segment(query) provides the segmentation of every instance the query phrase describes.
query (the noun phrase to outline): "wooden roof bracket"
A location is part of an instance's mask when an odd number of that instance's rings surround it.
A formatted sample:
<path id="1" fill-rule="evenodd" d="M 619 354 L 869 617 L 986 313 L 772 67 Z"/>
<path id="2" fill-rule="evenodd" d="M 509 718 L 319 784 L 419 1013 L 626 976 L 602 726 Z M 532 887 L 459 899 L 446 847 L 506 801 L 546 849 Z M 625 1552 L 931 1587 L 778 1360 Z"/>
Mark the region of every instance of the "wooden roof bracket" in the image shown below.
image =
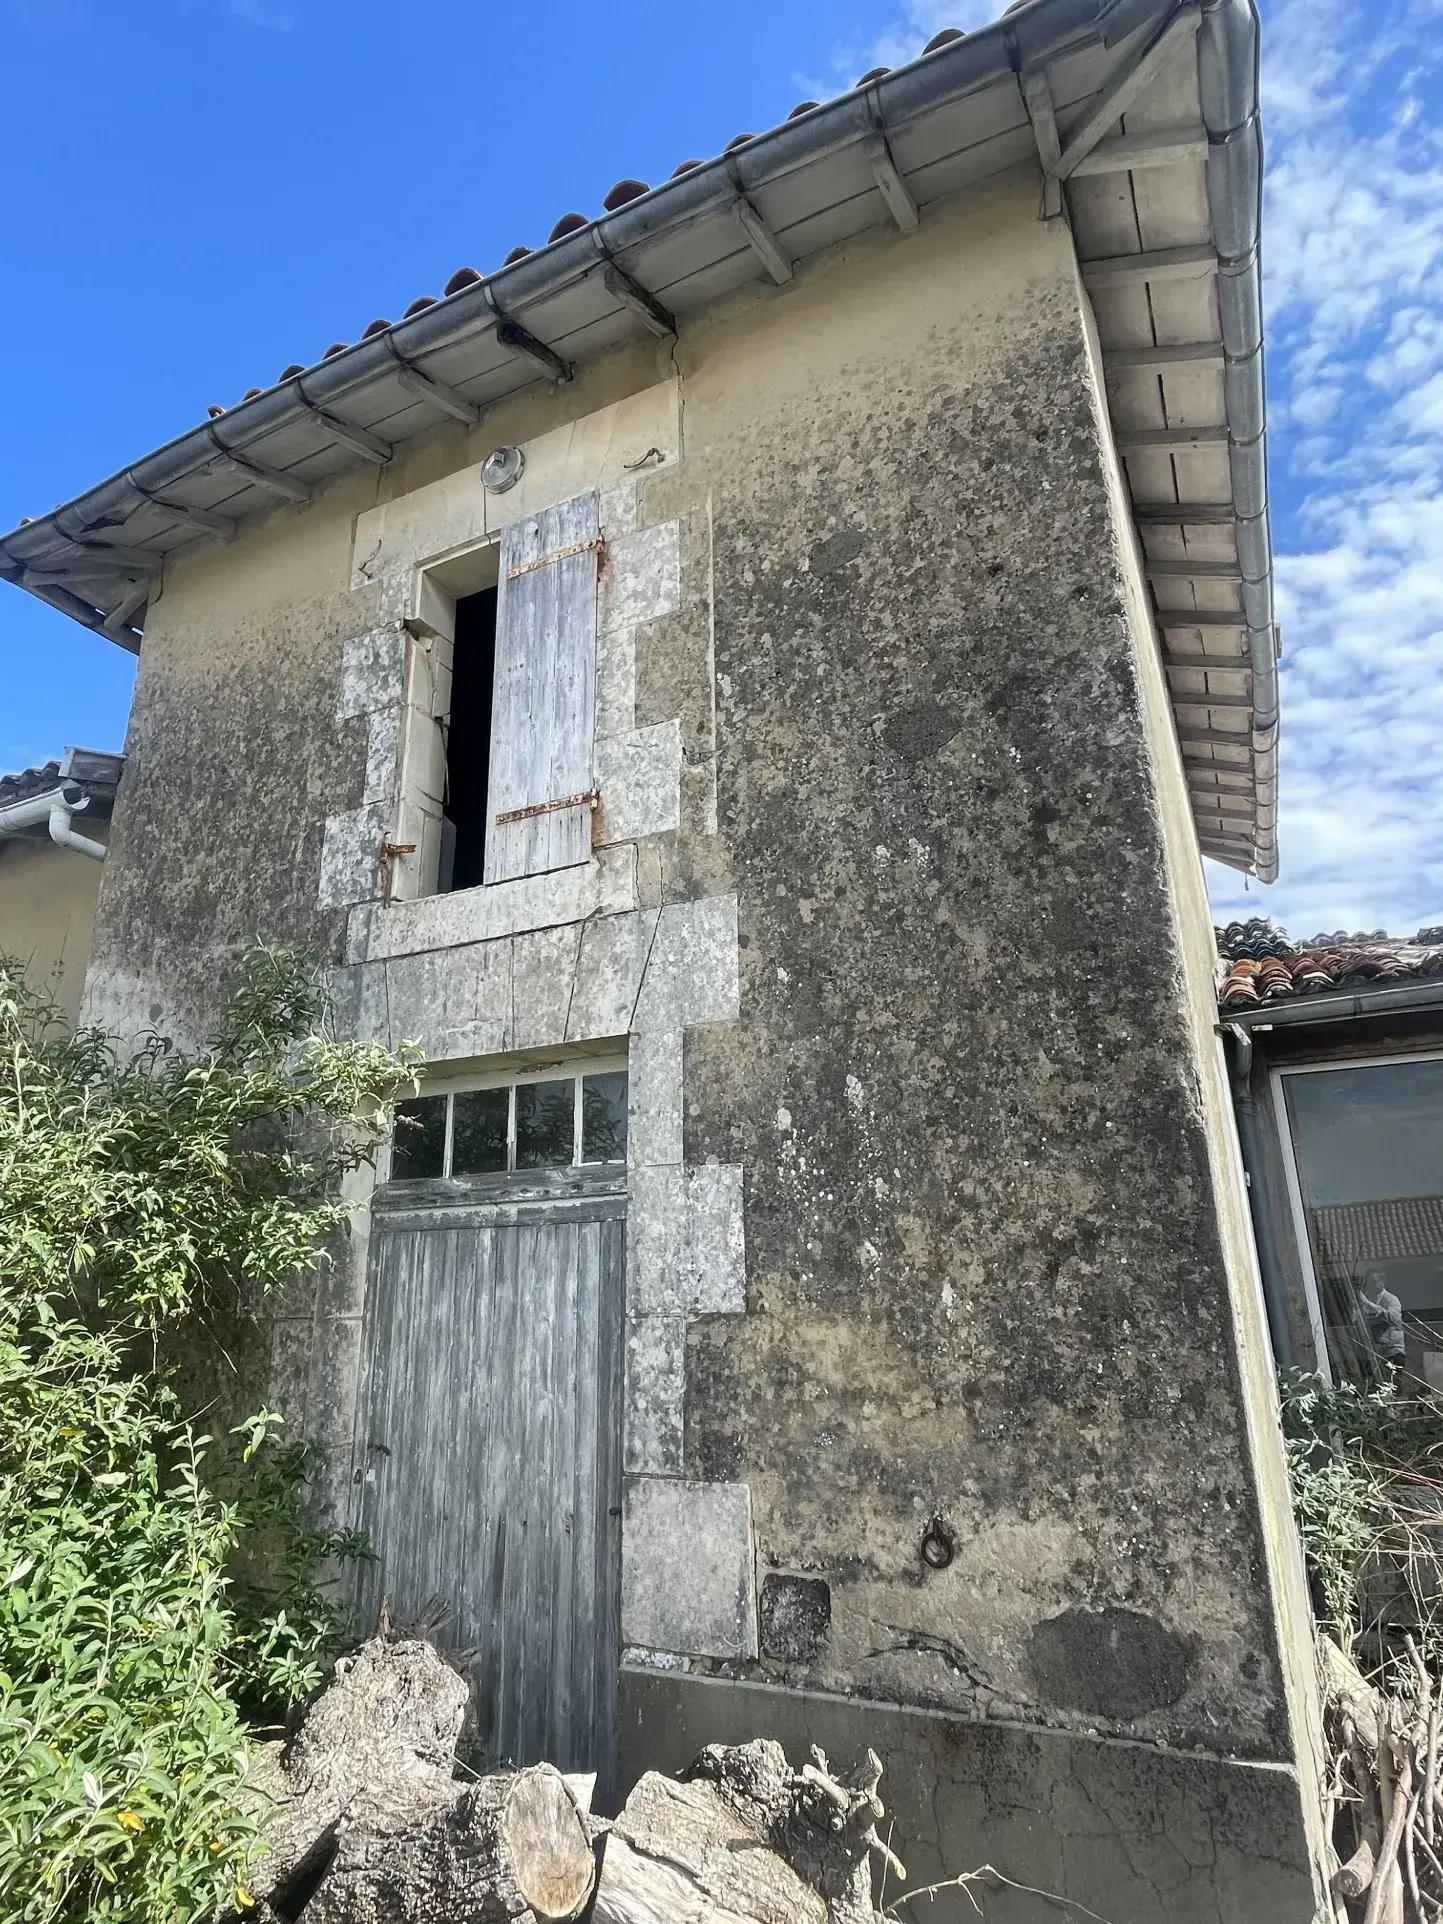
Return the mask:
<path id="1" fill-rule="evenodd" d="M 575 374 L 572 365 L 549 346 L 532 334 L 518 322 L 503 313 L 488 283 L 482 282 L 481 289 L 483 299 L 495 318 L 495 337 L 499 344 L 528 359 L 551 380 L 558 385 L 570 382 Z"/>

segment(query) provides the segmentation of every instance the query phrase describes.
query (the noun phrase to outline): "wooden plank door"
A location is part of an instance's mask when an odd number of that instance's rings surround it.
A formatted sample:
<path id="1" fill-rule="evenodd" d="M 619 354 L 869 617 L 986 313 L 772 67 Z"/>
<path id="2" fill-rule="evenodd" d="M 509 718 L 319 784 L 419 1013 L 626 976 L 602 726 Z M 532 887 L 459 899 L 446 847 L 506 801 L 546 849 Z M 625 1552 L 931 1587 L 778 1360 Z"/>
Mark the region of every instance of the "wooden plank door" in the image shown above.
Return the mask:
<path id="1" fill-rule="evenodd" d="M 558 1207 L 376 1212 L 357 1456 L 360 1519 L 374 1558 L 361 1577 L 363 1623 L 374 1624 L 384 1597 L 397 1622 L 417 1621 L 434 1599 L 451 1612 L 437 1639 L 445 1648 L 468 1653 L 479 1756 L 489 1763 L 550 1761 L 565 1770 L 598 1770 L 604 1791 L 612 1773 L 619 1632 L 621 1306 L 624 1270 L 624 1203 L 617 1198 Z"/>

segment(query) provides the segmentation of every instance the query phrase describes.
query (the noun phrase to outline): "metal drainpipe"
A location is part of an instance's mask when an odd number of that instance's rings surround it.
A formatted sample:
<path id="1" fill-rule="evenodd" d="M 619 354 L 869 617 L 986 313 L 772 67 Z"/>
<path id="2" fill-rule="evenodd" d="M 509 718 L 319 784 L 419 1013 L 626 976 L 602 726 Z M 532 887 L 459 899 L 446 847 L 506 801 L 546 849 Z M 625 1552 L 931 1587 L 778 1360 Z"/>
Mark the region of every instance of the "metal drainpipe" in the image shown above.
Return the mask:
<path id="1" fill-rule="evenodd" d="M 1295 1367 L 1280 1258 L 1273 1224 L 1266 1203 L 1266 1189 L 1262 1169 L 1261 1133 L 1257 1103 L 1252 1088 L 1253 1047 L 1251 1036 L 1240 1026 L 1229 1024 L 1225 1030 L 1226 1040 L 1233 1045 L 1227 1051 L 1241 1153 L 1247 1181 L 1248 1198 L 1268 1323 L 1276 1364 L 1282 1372 Z"/>
<path id="2" fill-rule="evenodd" d="M 46 824 L 51 840 L 56 844 L 96 860 L 104 860 L 107 852 L 104 844 L 81 835 L 73 827 L 72 816 L 89 806 L 89 799 L 77 786 L 65 785 L 46 793 L 0 809 L 0 840 L 6 839 L 16 830 Z"/>
<path id="3" fill-rule="evenodd" d="M 88 806 L 89 798 L 83 794 L 73 803 L 66 799 L 62 790 L 53 797 L 48 819 L 49 838 L 59 846 L 103 862 L 107 852 L 104 844 L 81 835 L 74 829 L 72 815 Z"/>

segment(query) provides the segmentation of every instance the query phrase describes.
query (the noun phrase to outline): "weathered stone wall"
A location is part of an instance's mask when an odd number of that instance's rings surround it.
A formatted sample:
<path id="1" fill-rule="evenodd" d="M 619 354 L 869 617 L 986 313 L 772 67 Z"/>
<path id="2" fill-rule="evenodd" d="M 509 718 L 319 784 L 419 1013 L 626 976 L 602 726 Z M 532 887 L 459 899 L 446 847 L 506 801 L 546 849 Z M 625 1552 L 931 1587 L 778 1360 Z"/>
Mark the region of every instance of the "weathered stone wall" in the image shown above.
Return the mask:
<path id="1" fill-rule="evenodd" d="M 1258 1474 L 1276 1479 L 1277 1439 L 1258 1418 L 1243 1251 L 1196 965 L 1198 885 L 1165 711 L 1138 678 L 1149 646 L 1066 229 L 1037 222 L 1034 179 L 998 181 L 905 239 L 870 236 L 781 289 L 758 287 L 667 350 L 637 354 L 438 434 L 383 476 L 363 476 L 174 571 L 148 633 L 90 984 L 94 1013 L 130 1027 L 169 1017 L 200 1027 L 240 949 L 257 934 L 314 950 L 335 967 L 338 1004 L 352 1033 L 421 1037 L 448 1064 L 630 1035 L 632 1080 L 623 1628 L 631 1676 L 705 1693 L 712 1675 L 1280 1761 L 1293 1755 Z M 379 842 L 411 819 L 405 743 L 427 711 L 400 626 L 420 567 L 489 532 L 474 466 L 491 445 L 516 440 L 550 499 L 597 485 L 610 555 L 597 660 L 602 843 L 590 868 L 453 897 L 380 901 Z M 365 1279 L 364 1227 L 344 1264 L 269 1333 L 271 1383 L 330 1450 L 333 1504 L 344 1505 Z"/>
<path id="2" fill-rule="evenodd" d="M 1290 1751 L 1202 1100 L 1094 392 L 1065 234 L 1024 217 L 1023 196 L 1003 193 L 971 214 L 964 267 L 940 222 L 876 265 L 857 262 L 845 305 L 819 283 L 716 331 L 686 388 L 689 457 L 705 466 L 713 492 L 720 831 L 739 904 L 741 1022 L 689 1038 L 687 1158 L 740 1161 L 746 1172 L 748 1315 L 690 1328 L 685 1469 L 751 1487 L 767 1640 L 759 1674 L 898 1700 L 1119 1729 L 1266 1758 Z M 940 1569 L 921 1556 L 933 1520 L 952 1558 Z"/>

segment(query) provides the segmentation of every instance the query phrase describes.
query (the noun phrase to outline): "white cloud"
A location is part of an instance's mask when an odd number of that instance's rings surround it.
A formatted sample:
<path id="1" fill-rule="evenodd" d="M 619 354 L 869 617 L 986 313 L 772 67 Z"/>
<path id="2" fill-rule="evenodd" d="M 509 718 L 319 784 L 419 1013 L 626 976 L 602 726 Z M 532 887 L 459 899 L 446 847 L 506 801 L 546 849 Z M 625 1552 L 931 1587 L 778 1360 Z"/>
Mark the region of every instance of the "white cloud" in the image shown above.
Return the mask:
<path id="1" fill-rule="evenodd" d="M 1439 919 L 1443 874 L 1443 528 L 1443 125 L 1425 85 L 1442 50 L 1436 30 L 1443 0 L 1384 0 L 1319 8 L 1315 0 L 1272 0 L 1264 20 L 1264 109 L 1269 155 L 1264 236 L 1268 317 L 1272 487 L 1279 607 L 1285 637 L 1279 884 L 1264 892 L 1211 865 L 1214 905 L 1220 916 L 1267 910 L 1300 935 L 1339 928 L 1408 930 Z"/>

